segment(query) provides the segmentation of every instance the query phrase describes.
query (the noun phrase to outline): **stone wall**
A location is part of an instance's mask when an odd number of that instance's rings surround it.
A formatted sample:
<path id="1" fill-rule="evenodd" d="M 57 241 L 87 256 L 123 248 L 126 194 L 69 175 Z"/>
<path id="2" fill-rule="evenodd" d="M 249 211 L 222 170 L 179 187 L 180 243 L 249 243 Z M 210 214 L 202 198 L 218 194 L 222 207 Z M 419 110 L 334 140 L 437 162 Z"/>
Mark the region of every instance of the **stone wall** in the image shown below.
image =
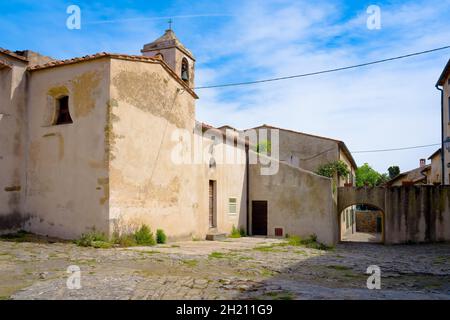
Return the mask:
<path id="1" fill-rule="evenodd" d="M 382 212 L 380 211 L 361 211 L 357 210 L 356 213 L 356 232 L 373 233 L 377 233 L 377 219 L 382 218 Z"/>

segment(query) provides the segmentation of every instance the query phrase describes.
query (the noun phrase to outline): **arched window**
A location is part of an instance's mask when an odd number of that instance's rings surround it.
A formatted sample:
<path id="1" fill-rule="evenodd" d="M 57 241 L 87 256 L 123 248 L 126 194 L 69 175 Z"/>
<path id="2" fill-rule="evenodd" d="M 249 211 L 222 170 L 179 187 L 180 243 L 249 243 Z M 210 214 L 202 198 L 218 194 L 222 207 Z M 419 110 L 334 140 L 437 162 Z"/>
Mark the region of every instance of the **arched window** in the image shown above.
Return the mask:
<path id="1" fill-rule="evenodd" d="M 69 97 L 67 96 L 63 96 L 59 98 L 58 98 L 56 102 L 57 113 L 55 125 L 69 124 L 73 123 L 73 121 L 70 114 L 69 107 Z"/>
<path id="2" fill-rule="evenodd" d="M 182 62 L 181 71 L 181 76 L 182 80 L 188 82 L 189 80 L 189 64 L 186 58 L 183 58 Z"/>

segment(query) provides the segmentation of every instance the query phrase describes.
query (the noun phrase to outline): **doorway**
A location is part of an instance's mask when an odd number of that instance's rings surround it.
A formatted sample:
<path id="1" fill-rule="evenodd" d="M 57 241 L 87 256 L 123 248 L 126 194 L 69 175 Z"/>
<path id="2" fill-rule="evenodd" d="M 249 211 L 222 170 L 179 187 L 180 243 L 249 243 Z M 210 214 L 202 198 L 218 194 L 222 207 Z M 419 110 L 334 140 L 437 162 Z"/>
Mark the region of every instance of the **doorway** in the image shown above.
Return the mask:
<path id="1" fill-rule="evenodd" d="M 268 202 L 266 201 L 252 201 L 252 234 L 254 235 L 263 236 L 267 236 L 268 209 Z"/>
<path id="2" fill-rule="evenodd" d="M 384 212 L 378 208 L 367 204 L 356 204 L 345 209 L 340 214 L 339 218 L 340 240 L 342 242 L 356 242 L 379 243 L 384 243 Z"/>

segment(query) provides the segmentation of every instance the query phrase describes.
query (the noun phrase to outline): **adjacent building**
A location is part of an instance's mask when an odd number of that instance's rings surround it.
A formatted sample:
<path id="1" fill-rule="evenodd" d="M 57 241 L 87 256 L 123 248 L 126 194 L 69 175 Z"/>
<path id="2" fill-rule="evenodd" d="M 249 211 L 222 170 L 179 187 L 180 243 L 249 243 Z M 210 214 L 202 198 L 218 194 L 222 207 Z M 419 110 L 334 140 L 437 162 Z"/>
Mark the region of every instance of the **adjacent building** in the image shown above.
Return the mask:
<path id="1" fill-rule="evenodd" d="M 420 162 L 420 166 L 418 168 L 405 172 L 401 173 L 396 177 L 387 182 L 387 186 L 391 187 L 404 186 L 420 185 L 429 184 L 431 177 L 431 171 L 432 167 L 430 164 L 426 164 L 426 160 L 421 158 Z"/>
<path id="2" fill-rule="evenodd" d="M 450 60 L 449 60 L 438 80 L 436 87 L 441 93 L 441 117 L 442 122 L 441 124 L 442 138 L 441 159 L 443 159 L 441 166 L 441 171 L 443 171 L 441 178 L 441 183 L 445 185 L 450 185 Z"/>
<path id="3" fill-rule="evenodd" d="M 431 161 L 429 173 L 428 178 L 428 184 L 438 185 L 442 183 L 442 162 L 441 157 L 442 149 L 439 149 L 433 153 L 433 154 L 427 159 Z"/>

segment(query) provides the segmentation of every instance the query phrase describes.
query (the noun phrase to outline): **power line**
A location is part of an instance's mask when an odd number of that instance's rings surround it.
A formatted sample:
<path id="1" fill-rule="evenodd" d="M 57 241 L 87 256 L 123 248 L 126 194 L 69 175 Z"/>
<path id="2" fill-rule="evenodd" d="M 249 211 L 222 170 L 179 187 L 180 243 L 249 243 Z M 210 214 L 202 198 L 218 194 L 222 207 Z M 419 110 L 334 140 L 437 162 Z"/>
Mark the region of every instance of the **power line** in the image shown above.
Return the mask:
<path id="1" fill-rule="evenodd" d="M 308 73 L 288 76 L 261 80 L 233 83 L 204 86 L 194 88 L 197 90 L 230 87 L 248 85 L 279 81 L 284 80 L 306 77 L 335 72 L 352 69 L 363 67 L 376 64 L 407 58 L 415 56 L 422 55 L 438 51 L 444 50 L 450 48 L 450 46 L 446 46 L 442 47 L 433 49 L 404 55 L 365 63 L 344 67 L 319 71 Z"/>
<path id="2" fill-rule="evenodd" d="M 436 146 L 441 146 L 440 142 L 439 144 L 434 144 L 417 146 L 409 147 L 398 148 L 388 149 L 375 150 L 357 151 L 353 151 L 350 153 L 369 153 L 388 152 L 399 151 L 415 149 L 431 147 Z"/>

